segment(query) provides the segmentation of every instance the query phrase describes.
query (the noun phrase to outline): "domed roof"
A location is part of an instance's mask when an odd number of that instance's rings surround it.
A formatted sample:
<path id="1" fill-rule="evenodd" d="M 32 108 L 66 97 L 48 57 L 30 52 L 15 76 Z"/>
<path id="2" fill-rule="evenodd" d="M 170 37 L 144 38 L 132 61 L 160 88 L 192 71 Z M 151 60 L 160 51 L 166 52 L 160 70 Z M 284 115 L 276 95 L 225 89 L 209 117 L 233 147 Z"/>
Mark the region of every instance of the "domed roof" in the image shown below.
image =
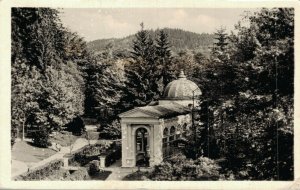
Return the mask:
<path id="1" fill-rule="evenodd" d="M 166 87 L 164 92 L 163 99 L 185 100 L 190 100 L 193 98 L 193 94 L 194 92 L 194 96 L 198 96 L 202 94 L 202 93 L 199 87 L 193 82 L 187 79 L 182 70 L 181 70 L 180 74 L 177 80 L 175 80 L 169 83 Z"/>

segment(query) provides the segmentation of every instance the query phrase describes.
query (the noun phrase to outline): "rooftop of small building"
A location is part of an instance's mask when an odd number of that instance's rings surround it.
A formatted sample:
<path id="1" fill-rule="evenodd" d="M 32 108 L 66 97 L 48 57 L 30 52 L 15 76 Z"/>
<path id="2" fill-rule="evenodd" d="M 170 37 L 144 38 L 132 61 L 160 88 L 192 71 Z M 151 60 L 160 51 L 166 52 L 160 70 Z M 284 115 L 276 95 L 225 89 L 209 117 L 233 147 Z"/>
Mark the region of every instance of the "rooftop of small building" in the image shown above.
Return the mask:
<path id="1" fill-rule="evenodd" d="M 155 118 L 165 118 L 174 117 L 180 115 L 184 115 L 189 113 L 192 111 L 186 106 L 184 106 L 175 102 L 167 104 L 149 106 L 137 107 L 133 109 L 123 113 L 119 115 L 121 118 L 124 117 L 129 117 L 130 113 L 136 112 L 140 112 L 139 111 Z"/>

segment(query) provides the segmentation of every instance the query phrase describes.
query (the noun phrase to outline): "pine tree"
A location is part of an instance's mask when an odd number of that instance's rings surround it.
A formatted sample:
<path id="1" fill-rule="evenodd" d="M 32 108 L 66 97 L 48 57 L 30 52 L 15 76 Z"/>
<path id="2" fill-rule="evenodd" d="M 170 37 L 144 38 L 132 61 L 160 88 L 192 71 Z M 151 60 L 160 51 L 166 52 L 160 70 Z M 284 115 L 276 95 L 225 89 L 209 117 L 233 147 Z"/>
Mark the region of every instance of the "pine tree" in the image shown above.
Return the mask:
<path id="1" fill-rule="evenodd" d="M 157 66 L 159 69 L 157 74 L 161 76 L 162 78 L 163 89 L 164 89 L 168 83 L 172 81 L 175 77 L 174 75 L 174 71 L 172 66 L 172 62 L 171 47 L 169 43 L 168 36 L 163 30 L 161 30 L 158 35 L 157 39 L 156 40 L 156 50 L 157 62 L 158 66 Z"/>
<path id="2" fill-rule="evenodd" d="M 216 45 L 220 51 L 225 51 L 226 47 L 228 44 L 227 40 L 228 38 L 228 34 L 226 32 L 225 28 L 221 28 L 217 30 L 214 34 L 215 36 L 215 40 L 216 40 L 218 41 L 213 44 Z"/>
<path id="3" fill-rule="evenodd" d="M 140 106 L 145 105 L 153 100 L 157 99 L 159 96 L 158 85 L 157 83 L 158 77 L 156 74 L 157 70 L 155 48 L 154 43 L 148 31 L 144 30 L 144 25 L 145 24 L 141 23 L 141 29 L 135 36 L 133 43 L 131 54 L 132 61 L 125 66 L 125 76 L 126 78 L 124 91 L 124 95 L 121 99 L 120 103 L 123 109 L 127 109 L 131 108 L 135 106 Z"/>

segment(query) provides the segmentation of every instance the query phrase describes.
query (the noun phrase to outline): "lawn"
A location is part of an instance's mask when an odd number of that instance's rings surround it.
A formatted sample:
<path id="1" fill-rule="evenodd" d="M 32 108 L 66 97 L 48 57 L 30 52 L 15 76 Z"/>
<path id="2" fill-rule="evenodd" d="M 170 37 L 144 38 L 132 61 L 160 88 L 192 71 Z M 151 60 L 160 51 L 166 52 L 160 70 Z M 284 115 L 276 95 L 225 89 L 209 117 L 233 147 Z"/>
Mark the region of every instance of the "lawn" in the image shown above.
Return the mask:
<path id="1" fill-rule="evenodd" d="M 29 142 L 23 141 L 19 141 L 18 143 L 17 141 L 13 147 L 12 154 L 12 159 L 14 160 L 21 161 L 27 163 L 33 163 L 38 162 L 51 156 L 57 152 L 52 149 L 48 148 L 41 148 L 34 146 Z M 69 146 L 69 145 L 74 143 L 80 136 L 69 135 L 69 134 L 58 133 L 49 138 L 50 142 L 59 144 L 62 146 Z"/>
<path id="2" fill-rule="evenodd" d="M 31 145 L 30 142 L 22 141 L 18 141 L 20 142 L 16 142 L 12 150 L 12 159 L 15 160 L 27 163 L 33 163 L 38 162 L 42 160 L 51 156 L 57 152 L 49 148 L 42 148 L 36 147 Z"/>
<path id="3" fill-rule="evenodd" d="M 57 143 L 61 145 L 62 146 L 69 146 L 69 145 L 74 143 L 77 139 L 81 137 L 82 136 L 76 136 L 71 134 L 65 133 L 56 133 L 55 135 L 51 136 L 49 140 L 53 143 Z"/>

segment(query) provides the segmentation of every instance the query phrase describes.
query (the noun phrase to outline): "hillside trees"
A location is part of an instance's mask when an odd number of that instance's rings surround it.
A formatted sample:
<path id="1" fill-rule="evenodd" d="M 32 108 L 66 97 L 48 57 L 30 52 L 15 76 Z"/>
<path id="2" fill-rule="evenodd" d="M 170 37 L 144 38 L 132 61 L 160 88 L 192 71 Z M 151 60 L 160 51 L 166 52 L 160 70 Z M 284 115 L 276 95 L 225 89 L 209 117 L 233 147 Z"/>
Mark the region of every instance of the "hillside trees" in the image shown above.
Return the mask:
<path id="1" fill-rule="evenodd" d="M 60 24 L 57 10 L 46 8 L 12 8 L 12 93 L 12 128 L 24 129 L 28 127 L 42 127 L 50 130 L 54 128 L 59 129 L 70 121 L 75 117 L 83 114 L 83 105 L 84 101 L 82 72 L 78 67 L 77 60 L 79 60 L 79 53 L 73 49 L 69 48 L 71 44 L 74 46 L 76 42 L 72 43 L 65 43 L 65 40 L 75 35 L 70 33 Z"/>

